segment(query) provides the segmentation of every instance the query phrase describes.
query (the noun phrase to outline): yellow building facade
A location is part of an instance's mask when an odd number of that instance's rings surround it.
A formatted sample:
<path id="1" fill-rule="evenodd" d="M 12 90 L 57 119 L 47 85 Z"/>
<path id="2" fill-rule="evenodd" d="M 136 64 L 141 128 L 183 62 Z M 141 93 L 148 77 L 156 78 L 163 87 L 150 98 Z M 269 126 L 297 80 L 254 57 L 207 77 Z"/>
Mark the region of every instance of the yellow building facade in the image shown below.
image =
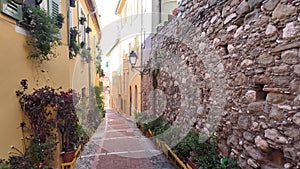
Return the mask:
<path id="1" fill-rule="evenodd" d="M 25 28 L 20 24 L 23 20 L 22 14 L 23 14 L 22 8 L 27 1 L 24 0 L 23 4 L 19 4 L 13 1 L 7 0 L 0 0 L 1 5 L 0 22 L 0 55 L 2 59 L 0 69 L 0 75 L 3 79 L 0 84 L 0 104 L 1 108 L 0 112 L 1 116 L 0 121 L 0 135 L 2 136 L 0 142 L 0 158 L 8 159 L 8 152 L 11 151 L 10 146 L 13 145 L 21 150 L 25 150 L 21 140 L 22 134 L 20 123 L 24 121 L 24 114 L 21 110 L 20 105 L 16 96 L 15 92 L 21 89 L 20 81 L 27 78 L 29 85 L 29 93 L 34 88 L 40 88 L 46 85 L 56 88 L 62 87 L 63 90 L 74 89 L 80 93 L 89 91 L 89 87 L 98 84 L 99 79 L 97 79 L 95 64 L 95 59 L 98 54 L 98 44 L 101 38 L 101 34 L 98 14 L 97 14 L 95 1 L 91 0 L 79 0 L 75 1 L 75 6 L 70 6 L 71 1 L 57 0 L 43 0 L 39 6 L 47 11 L 49 15 L 55 16 L 61 13 L 64 17 L 64 22 L 60 31 L 60 37 L 62 45 L 57 47 L 55 51 L 57 56 L 49 61 L 40 62 L 39 60 L 28 58 L 30 49 L 26 43 L 27 39 L 31 36 Z M 91 63 L 84 62 L 79 52 L 76 56 L 70 58 L 70 28 L 77 26 L 79 33 L 76 40 L 77 45 L 84 41 L 91 50 Z M 84 26 L 79 23 L 80 16 L 85 16 L 87 20 Z M 92 30 L 90 34 L 82 32 L 88 25 Z M 59 165 L 59 154 L 57 153 L 54 164 Z"/>
<path id="2" fill-rule="evenodd" d="M 128 117 L 134 119 L 134 114 L 141 112 L 142 93 L 141 88 L 141 80 L 143 76 L 143 70 L 146 70 L 145 65 L 150 56 L 144 56 L 145 44 L 146 38 L 156 31 L 156 26 L 168 19 L 168 15 L 172 13 L 172 10 L 177 7 L 177 0 L 157 0 L 153 1 L 141 0 L 119 0 L 115 13 L 119 18 L 118 22 L 120 27 L 118 41 L 118 45 L 113 45 L 113 48 L 109 52 L 109 57 L 112 63 L 116 64 L 115 60 L 119 60 L 117 64 L 120 64 L 119 69 L 112 71 L 111 91 L 116 91 L 111 93 L 110 97 L 110 106 L 116 111 L 127 116 Z M 137 56 L 137 61 L 133 69 L 128 60 L 128 56 L 133 51 Z"/>
<path id="3" fill-rule="evenodd" d="M 137 64 L 138 66 L 141 62 L 140 57 L 140 40 L 141 36 L 135 32 L 135 34 L 129 35 L 129 38 L 123 38 L 128 35 L 127 29 L 131 29 L 131 26 L 134 26 L 134 22 L 138 22 L 138 18 L 137 16 L 140 11 L 140 1 L 136 0 L 120 0 L 116 9 L 116 15 L 120 16 L 119 22 L 121 30 L 120 31 L 122 37 L 119 39 L 118 44 L 113 47 L 109 52 L 109 56 L 110 60 L 117 60 L 119 65 L 117 70 L 112 71 L 111 75 L 110 100 L 110 107 L 129 118 L 134 118 L 134 114 L 141 111 L 141 76 L 139 72 L 132 68 L 128 60 L 128 57 L 131 51 L 133 51 L 138 55 Z"/>

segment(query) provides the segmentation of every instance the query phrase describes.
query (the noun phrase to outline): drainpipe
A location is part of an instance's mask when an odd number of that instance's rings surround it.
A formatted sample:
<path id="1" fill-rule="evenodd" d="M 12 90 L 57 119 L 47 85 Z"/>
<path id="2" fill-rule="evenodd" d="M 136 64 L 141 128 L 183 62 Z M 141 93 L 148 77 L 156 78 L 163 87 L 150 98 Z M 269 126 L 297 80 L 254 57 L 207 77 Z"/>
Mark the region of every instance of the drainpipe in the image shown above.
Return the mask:
<path id="1" fill-rule="evenodd" d="M 140 33 L 141 38 L 140 38 L 141 40 L 140 45 L 141 58 L 141 62 L 140 66 L 143 67 L 143 46 L 141 44 L 144 44 L 145 46 L 145 39 L 143 39 L 143 30 L 144 26 L 143 19 L 143 2 L 144 4 L 143 0 L 141 0 L 141 35 Z M 142 111 L 143 103 L 143 73 L 141 73 L 141 77 L 140 90 L 141 94 L 140 92 L 140 111 Z"/>
<path id="2" fill-rule="evenodd" d="M 161 15 L 162 9 L 162 2 L 161 4 L 162 0 L 159 0 L 159 23 L 163 22 L 162 21 L 162 15 L 161 17 L 162 13 Z"/>
<path id="3" fill-rule="evenodd" d="M 92 96 L 92 76 L 91 63 L 92 59 L 91 59 L 88 64 L 88 77 L 89 93 L 89 105 L 91 106 L 94 104 L 91 104 Z M 90 26 L 90 15 L 91 15 L 97 12 L 97 8 L 95 8 L 94 11 L 89 12 L 87 16 L 88 19 L 87 24 L 89 28 Z M 88 33 L 87 42 L 88 42 L 87 45 L 89 49 L 90 47 L 90 33 Z"/>

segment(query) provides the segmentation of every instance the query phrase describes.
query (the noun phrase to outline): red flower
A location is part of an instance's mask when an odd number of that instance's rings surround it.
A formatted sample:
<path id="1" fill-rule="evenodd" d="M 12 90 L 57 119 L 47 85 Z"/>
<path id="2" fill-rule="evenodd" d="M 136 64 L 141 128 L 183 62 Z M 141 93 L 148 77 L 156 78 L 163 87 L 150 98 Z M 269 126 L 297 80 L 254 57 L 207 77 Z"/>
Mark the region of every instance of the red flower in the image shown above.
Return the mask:
<path id="1" fill-rule="evenodd" d="M 39 167 L 42 167 L 43 166 L 43 162 L 39 162 Z"/>

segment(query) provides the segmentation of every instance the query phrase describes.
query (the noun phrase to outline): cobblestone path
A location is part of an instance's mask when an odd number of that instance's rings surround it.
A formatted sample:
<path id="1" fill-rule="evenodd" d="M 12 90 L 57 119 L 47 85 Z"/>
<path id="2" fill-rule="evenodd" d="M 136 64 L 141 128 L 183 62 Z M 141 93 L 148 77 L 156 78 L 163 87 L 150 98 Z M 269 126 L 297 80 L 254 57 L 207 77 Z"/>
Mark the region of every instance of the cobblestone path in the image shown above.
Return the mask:
<path id="1" fill-rule="evenodd" d="M 93 137 L 91 138 L 89 143 L 85 146 L 81 156 L 77 162 L 77 169 L 174 169 L 173 165 L 163 156 L 162 152 L 156 149 L 153 144 L 148 138 L 144 137 L 134 123 L 124 118 L 118 114 L 109 109 L 106 112 L 106 116 L 105 120 L 101 123 Z"/>

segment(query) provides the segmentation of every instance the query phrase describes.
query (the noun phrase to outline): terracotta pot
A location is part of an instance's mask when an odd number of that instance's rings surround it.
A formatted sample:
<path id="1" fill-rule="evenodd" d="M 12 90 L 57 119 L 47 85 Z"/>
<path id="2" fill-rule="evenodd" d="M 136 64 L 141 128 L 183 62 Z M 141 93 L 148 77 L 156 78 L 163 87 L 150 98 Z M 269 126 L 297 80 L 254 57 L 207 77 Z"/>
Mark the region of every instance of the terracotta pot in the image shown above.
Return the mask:
<path id="1" fill-rule="evenodd" d="M 74 151 L 70 151 L 63 154 L 63 161 L 64 163 L 69 162 L 71 162 L 74 158 L 74 157 L 76 150 L 72 150 Z"/>

